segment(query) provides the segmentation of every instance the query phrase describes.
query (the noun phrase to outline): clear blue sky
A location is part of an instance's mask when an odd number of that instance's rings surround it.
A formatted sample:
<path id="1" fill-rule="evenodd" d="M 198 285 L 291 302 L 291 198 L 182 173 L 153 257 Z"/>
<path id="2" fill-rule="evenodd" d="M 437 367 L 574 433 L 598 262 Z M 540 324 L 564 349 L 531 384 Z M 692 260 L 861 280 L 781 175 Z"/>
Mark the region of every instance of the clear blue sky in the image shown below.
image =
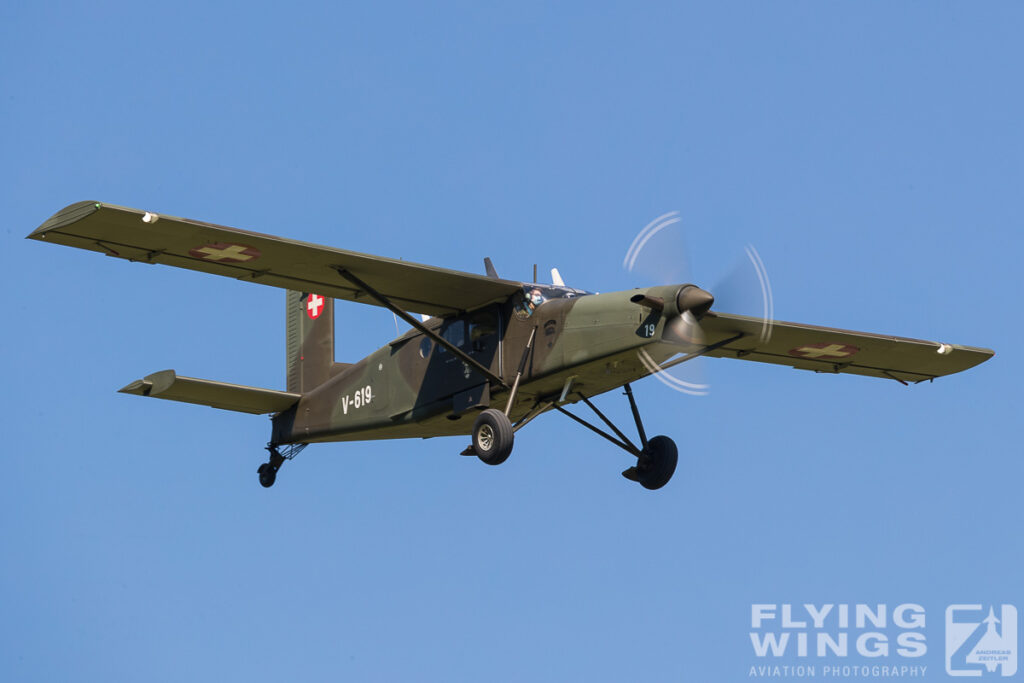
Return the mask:
<path id="1" fill-rule="evenodd" d="M 928 613 L 928 679 L 943 680 L 943 609 L 952 602 L 1024 603 L 1021 563 L 1021 280 L 1024 210 L 1024 8 L 1018 3 L 790 2 L 626 4 L 474 3 L 259 4 L 6 3 L 0 11 L 0 195 L 3 199 L 2 419 L 6 444 L 0 499 L 0 680 L 270 680 L 745 680 L 754 658 L 749 637 L 751 603 L 920 603 Z M 682 397 L 650 378 L 634 386 L 650 432 L 671 434 L 681 446 L 680 470 L 665 489 L 651 493 L 619 477 L 624 455 L 564 418 L 550 414 L 519 433 L 511 460 L 496 469 L 459 455 L 464 439 L 318 445 L 287 465 L 269 492 L 255 481 L 269 429 L 267 419 L 120 395 L 114 390 L 156 369 L 278 389 L 284 385 L 284 292 L 216 277 L 126 262 L 22 239 L 54 211 L 86 198 L 480 273 L 485 255 L 509 278 L 557 266 L 570 285 L 605 292 L 645 284 L 620 264 L 635 233 L 658 214 L 680 210 L 695 279 L 708 286 L 753 242 L 770 270 L 777 318 L 993 348 L 997 357 L 969 372 L 921 386 L 721 360 L 704 363 L 714 390 L 705 398 Z M 395 334 L 387 312 L 338 304 L 338 360 L 359 359 Z M 625 401 L 613 393 L 599 403 L 627 422 Z"/>

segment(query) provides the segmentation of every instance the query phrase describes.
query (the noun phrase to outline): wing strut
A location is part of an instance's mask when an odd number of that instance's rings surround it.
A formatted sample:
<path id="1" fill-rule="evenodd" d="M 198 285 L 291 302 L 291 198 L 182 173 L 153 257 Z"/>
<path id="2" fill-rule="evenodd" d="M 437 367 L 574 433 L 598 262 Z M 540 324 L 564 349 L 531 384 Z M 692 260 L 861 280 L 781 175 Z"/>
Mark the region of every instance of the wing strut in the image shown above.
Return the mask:
<path id="1" fill-rule="evenodd" d="M 742 338 L 747 335 L 741 332 L 727 339 L 705 346 L 699 350 L 688 354 L 658 366 L 658 370 L 665 370 L 698 357 L 702 356 L 712 351 L 716 350 Z"/>
<path id="2" fill-rule="evenodd" d="M 380 293 L 343 267 L 333 266 L 339 275 L 367 293 L 372 298 L 416 329 L 450 351 L 464 362 L 477 370 L 493 383 L 504 388 L 508 389 L 509 385 L 503 380 L 457 346 L 453 344 L 392 303 L 387 297 Z"/>

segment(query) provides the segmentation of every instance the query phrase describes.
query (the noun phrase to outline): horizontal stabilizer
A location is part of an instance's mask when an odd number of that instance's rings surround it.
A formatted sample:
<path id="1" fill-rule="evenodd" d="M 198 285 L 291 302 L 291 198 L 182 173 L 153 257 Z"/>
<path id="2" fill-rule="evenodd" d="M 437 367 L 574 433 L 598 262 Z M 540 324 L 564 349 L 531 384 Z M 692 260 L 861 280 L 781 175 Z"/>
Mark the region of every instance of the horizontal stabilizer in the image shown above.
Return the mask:
<path id="1" fill-rule="evenodd" d="M 118 392 L 203 405 L 221 409 L 254 414 L 272 413 L 287 410 L 299 400 L 299 394 L 267 389 L 244 386 L 209 380 L 177 376 L 174 370 L 164 370 L 147 376 L 124 387 Z"/>

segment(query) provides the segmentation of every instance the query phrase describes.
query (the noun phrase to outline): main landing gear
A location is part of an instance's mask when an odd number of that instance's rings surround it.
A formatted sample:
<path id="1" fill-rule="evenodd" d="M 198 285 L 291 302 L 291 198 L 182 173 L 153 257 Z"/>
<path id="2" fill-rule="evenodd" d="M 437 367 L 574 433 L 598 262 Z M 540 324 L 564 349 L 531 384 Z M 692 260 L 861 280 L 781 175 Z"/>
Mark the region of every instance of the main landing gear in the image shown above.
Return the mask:
<path id="1" fill-rule="evenodd" d="M 309 444 L 300 443 L 281 446 L 270 444 L 265 448 L 269 451 L 269 461 L 260 465 L 257 471 L 260 484 L 265 488 L 269 488 L 275 483 L 278 470 L 283 464 L 285 460 L 291 460 Z"/>
<path id="2" fill-rule="evenodd" d="M 625 384 L 624 388 L 636 425 L 641 446 L 637 446 L 619 429 L 585 396 L 578 394 L 583 402 L 610 428 L 614 435 L 608 433 L 565 409 L 555 401 L 540 402 L 514 426 L 502 410 L 488 409 L 480 413 L 473 426 L 472 445 L 464 451 L 464 455 L 477 455 L 485 464 L 496 465 L 503 463 L 510 455 L 514 440 L 514 433 L 540 414 L 552 408 L 562 413 L 608 440 L 637 459 L 636 464 L 621 472 L 624 477 L 650 490 L 655 490 L 665 486 L 674 474 L 678 460 L 678 450 L 673 440 L 661 434 L 648 440 L 629 384 Z"/>
<path id="3" fill-rule="evenodd" d="M 489 408 L 480 413 L 474 423 L 472 435 L 472 448 L 481 461 L 489 465 L 498 465 L 504 462 L 510 455 L 514 444 L 514 435 L 513 426 L 508 418 L 503 412 L 493 408 Z"/>
<path id="4" fill-rule="evenodd" d="M 639 484 L 649 490 L 659 489 L 666 485 L 675 472 L 678 460 L 678 450 L 673 440 L 666 436 L 661 435 L 648 439 L 629 383 L 622 388 L 629 401 L 641 444 L 639 448 L 631 441 L 585 396 L 579 395 L 584 403 L 614 432 L 615 437 L 555 404 L 555 409 L 603 437 L 637 458 L 637 464 L 621 472 L 624 477 Z"/>
<path id="5" fill-rule="evenodd" d="M 623 476 L 650 490 L 655 490 L 664 486 L 672 477 L 676 468 L 678 459 L 677 446 L 668 436 L 656 436 L 651 439 L 638 457 L 638 463 L 622 472 Z"/>

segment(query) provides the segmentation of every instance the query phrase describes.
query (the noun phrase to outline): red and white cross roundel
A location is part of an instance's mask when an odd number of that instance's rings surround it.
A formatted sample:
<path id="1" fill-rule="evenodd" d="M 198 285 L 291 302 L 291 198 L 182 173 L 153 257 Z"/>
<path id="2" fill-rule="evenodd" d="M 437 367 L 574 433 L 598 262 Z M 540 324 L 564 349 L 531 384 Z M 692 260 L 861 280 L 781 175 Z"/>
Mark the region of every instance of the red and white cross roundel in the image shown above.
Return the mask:
<path id="1" fill-rule="evenodd" d="M 834 343 L 818 343 L 806 345 L 792 349 L 788 353 L 793 356 L 819 360 L 827 360 L 843 358 L 851 356 L 858 352 L 860 348 L 850 345 L 846 345 Z"/>
<path id="2" fill-rule="evenodd" d="M 315 320 L 320 316 L 324 309 L 325 304 L 324 297 L 316 294 L 310 293 L 307 299 L 306 306 L 306 311 L 309 318 Z"/>

